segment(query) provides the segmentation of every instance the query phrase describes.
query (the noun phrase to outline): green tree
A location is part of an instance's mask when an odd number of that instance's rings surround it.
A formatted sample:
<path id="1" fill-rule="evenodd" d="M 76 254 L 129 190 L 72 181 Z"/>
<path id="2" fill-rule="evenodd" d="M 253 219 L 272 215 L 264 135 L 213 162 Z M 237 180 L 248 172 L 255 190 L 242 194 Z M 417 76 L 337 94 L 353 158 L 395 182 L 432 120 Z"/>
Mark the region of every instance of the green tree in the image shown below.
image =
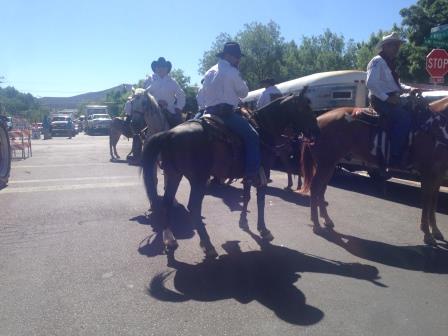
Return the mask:
<path id="1" fill-rule="evenodd" d="M 402 23 L 402 30 L 410 42 L 402 47 L 400 58 L 400 62 L 403 66 L 400 69 L 401 78 L 406 81 L 419 82 L 428 82 L 428 75 L 426 71 L 426 56 L 432 48 L 424 44 L 425 38 L 429 37 L 431 28 L 448 22 L 448 0 L 419 0 L 416 4 L 404 9 L 400 10 L 400 14 L 403 18 Z"/>
<path id="2" fill-rule="evenodd" d="M 245 55 L 241 60 L 240 69 L 250 89 L 258 88 L 261 80 L 267 77 L 273 77 L 279 80 L 283 80 L 288 76 L 283 77 L 282 69 L 284 49 L 285 43 L 283 37 L 281 37 L 279 25 L 271 21 L 265 25 L 257 22 L 245 25 L 243 30 L 238 33 L 235 39 L 239 42 Z"/>
<path id="3" fill-rule="evenodd" d="M 112 117 L 116 117 L 122 114 L 123 108 L 128 96 L 129 96 L 129 91 L 127 91 L 124 87 L 121 89 L 114 90 L 112 91 L 107 93 L 105 101 L 103 103 L 108 106 L 108 111 L 111 116 Z"/>
<path id="4" fill-rule="evenodd" d="M 185 75 L 184 71 L 180 69 L 173 69 L 170 74 L 172 78 L 176 80 L 185 93 L 186 95 L 186 103 L 183 111 L 190 112 L 195 112 L 198 110 L 196 98 L 197 92 L 197 87 L 190 85 L 190 77 Z"/>

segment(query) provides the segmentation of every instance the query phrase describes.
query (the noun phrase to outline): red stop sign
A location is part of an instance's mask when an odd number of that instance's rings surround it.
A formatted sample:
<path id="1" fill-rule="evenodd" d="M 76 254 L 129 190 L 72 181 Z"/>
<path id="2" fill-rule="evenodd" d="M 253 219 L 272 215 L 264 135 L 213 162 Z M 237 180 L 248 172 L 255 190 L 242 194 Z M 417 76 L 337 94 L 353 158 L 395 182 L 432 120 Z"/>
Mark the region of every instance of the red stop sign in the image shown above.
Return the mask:
<path id="1" fill-rule="evenodd" d="M 448 52 L 443 49 L 434 49 L 426 56 L 426 69 L 428 73 L 429 73 L 431 77 L 444 77 L 448 70 Z"/>

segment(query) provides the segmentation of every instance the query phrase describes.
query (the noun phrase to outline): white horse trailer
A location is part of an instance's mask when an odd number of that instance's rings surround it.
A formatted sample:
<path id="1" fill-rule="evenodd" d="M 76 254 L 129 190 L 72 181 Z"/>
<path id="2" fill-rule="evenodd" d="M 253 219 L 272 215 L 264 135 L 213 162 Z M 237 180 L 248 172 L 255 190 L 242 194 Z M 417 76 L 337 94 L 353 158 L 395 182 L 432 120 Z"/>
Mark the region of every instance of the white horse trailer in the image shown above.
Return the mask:
<path id="1" fill-rule="evenodd" d="M 353 70 L 346 70 L 342 71 L 335 71 L 318 73 L 277 84 L 276 86 L 284 96 L 292 93 L 297 94 L 306 86 L 308 85 L 307 96 L 311 101 L 312 108 L 318 115 L 333 108 L 346 106 L 350 107 L 355 106 L 360 107 L 364 107 L 368 105 L 367 90 L 365 82 L 366 80 L 366 72 Z M 250 108 L 255 109 L 256 103 L 261 94 L 265 88 L 249 92 L 248 96 L 242 102 L 248 104 Z"/>

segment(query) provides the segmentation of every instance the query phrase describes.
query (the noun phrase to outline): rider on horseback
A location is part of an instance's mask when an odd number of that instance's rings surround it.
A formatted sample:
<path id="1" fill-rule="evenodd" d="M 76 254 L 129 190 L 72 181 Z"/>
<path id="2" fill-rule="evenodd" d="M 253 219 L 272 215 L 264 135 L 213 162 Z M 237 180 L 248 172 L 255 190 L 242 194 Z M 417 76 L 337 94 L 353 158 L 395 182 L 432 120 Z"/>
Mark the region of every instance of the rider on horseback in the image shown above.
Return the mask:
<path id="1" fill-rule="evenodd" d="M 260 164 L 260 156 L 259 139 L 257 131 L 251 126 L 249 122 L 238 113 L 236 111 L 240 99 L 246 97 L 248 93 L 248 87 L 245 81 L 241 78 L 238 67 L 242 54 L 239 44 L 235 42 L 227 42 L 224 46 L 223 51 L 218 54 L 219 59 L 218 63 L 209 69 L 205 75 L 202 90 L 206 114 L 216 115 L 220 117 L 229 129 L 242 138 L 245 148 L 245 174 L 247 183 L 252 183 L 258 180 L 258 175 Z"/>
<path id="2" fill-rule="evenodd" d="M 166 116 L 171 128 L 183 122 L 182 114 L 181 114 L 186 102 L 186 96 L 180 85 L 168 74 L 171 70 L 172 66 L 171 62 L 167 61 L 162 56 L 156 61 L 152 62 L 151 67 L 154 73 L 152 76 L 147 79 L 144 85 L 145 89 L 147 89 L 149 93 L 153 95 L 162 109 L 166 112 Z"/>
<path id="3" fill-rule="evenodd" d="M 398 74 L 396 70 L 396 60 L 402 41 L 397 33 L 384 36 L 377 46 L 380 52 L 369 63 L 367 67 L 367 77 L 366 84 L 369 91 L 369 96 L 372 107 L 381 115 L 386 117 L 390 124 L 391 154 L 389 166 L 397 168 L 405 168 L 406 164 L 402 159 L 403 153 L 407 145 L 409 133 L 412 125 L 412 114 L 400 105 L 400 93 L 404 91 L 407 92 L 418 90 L 414 88 L 400 83 Z"/>

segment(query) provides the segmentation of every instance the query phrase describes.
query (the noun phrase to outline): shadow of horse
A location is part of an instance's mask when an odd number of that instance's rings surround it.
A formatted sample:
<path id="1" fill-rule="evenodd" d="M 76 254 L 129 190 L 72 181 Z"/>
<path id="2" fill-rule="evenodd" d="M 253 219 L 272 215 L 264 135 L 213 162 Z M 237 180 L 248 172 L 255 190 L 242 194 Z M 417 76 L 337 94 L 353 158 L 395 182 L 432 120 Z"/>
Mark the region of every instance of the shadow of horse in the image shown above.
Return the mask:
<path id="1" fill-rule="evenodd" d="M 243 204 L 243 189 L 232 185 L 212 183 L 207 186 L 206 195 L 209 195 L 218 198 L 222 199 L 223 203 L 228 207 L 230 211 L 242 211 L 243 209 L 242 202 Z M 239 184 L 239 181 L 234 183 Z"/>
<path id="2" fill-rule="evenodd" d="M 209 260 L 193 265 L 175 260 L 173 254 L 169 258 L 169 266 L 173 267 L 175 271 L 159 273 L 150 282 L 148 291 L 151 296 L 161 301 L 180 302 L 191 300 L 206 302 L 222 300 L 232 298 L 245 305 L 254 300 L 258 302 L 275 313 L 277 317 L 289 323 L 297 325 L 312 325 L 322 320 L 324 314 L 321 310 L 306 303 L 306 296 L 294 285 L 300 277 L 300 273 L 308 272 L 337 275 L 367 281 L 379 286 L 386 287 L 378 282 L 379 278 L 378 271 L 375 267 L 356 263 L 346 263 L 325 259 L 279 246 L 264 244 L 261 251 L 241 252 L 237 241 L 229 241 L 221 246 L 228 252 L 215 260 Z M 176 292 L 169 290 L 165 284 L 168 280 L 173 281 Z M 251 235 L 260 240 L 256 235 L 249 231 Z"/>
<path id="3" fill-rule="evenodd" d="M 131 218 L 130 221 L 134 221 L 140 224 L 150 226 L 152 229 L 152 233 L 140 242 L 138 250 L 140 254 L 152 257 L 164 254 L 164 247 L 162 237 L 162 214 L 159 212 L 152 212 L 145 216 L 141 215 Z M 178 204 L 177 206 L 173 207 L 171 212 L 173 233 L 177 239 L 191 239 L 194 235 L 194 228 L 190 217 L 190 213 L 182 205 Z"/>
<path id="4" fill-rule="evenodd" d="M 236 186 L 224 184 L 210 184 L 207 189 L 206 194 L 212 196 L 222 199 L 225 205 L 232 211 L 243 211 L 243 189 Z M 309 206 L 309 197 L 286 189 L 277 187 L 273 187 L 268 185 L 266 188 L 266 195 L 274 196 L 283 200 L 290 203 L 296 204 L 302 206 Z M 237 185 L 241 182 L 237 181 L 236 184 Z"/>
<path id="5" fill-rule="evenodd" d="M 371 240 L 368 240 L 353 236 L 340 233 L 333 230 L 325 230 L 319 235 L 325 239 L 341 247 L 351 254 L 363 259 L 379 263 L 385 265 L 408 270 L 440 274 L 448 274 L 448 244 L 444 244 L 444 248 L 440 247 L 437 248 L 424 245 L 410 246 L 399 246 Z"/>
<path id="6" fill-rule="evenodd" d="M 386 181 L 386 194 L 380 190 L 377 183 L 372 183 L 372 179 L 356 174 L 338 172 L 334 174 L 329 184 L 334 187 L 355 192 L 361 193 L 366 195 L 383 199 L 393 202 L 417 208 L 421 208 L 421 191 L 420 187 L 402 184 L 391 181 Z M 439 192 L 438 212 L 442 214 L 448 214 L 448 193 Z"/>

